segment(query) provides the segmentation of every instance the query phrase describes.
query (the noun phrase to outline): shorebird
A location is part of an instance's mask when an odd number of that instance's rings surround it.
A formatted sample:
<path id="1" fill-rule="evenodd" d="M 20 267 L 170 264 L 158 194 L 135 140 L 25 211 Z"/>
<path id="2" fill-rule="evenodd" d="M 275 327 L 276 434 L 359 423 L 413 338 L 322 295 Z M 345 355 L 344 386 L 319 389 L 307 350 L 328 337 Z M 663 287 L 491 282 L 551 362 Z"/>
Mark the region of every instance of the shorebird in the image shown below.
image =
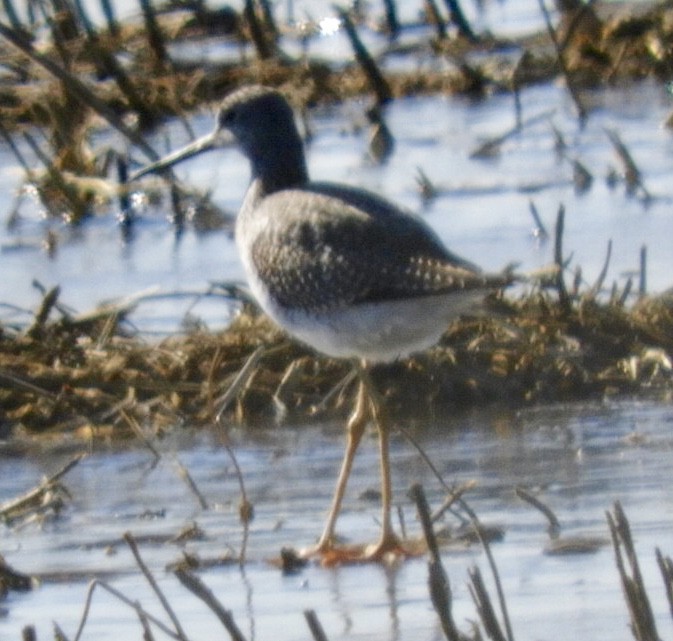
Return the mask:
<path id="1" fill-rule="evenodd" d="M 234 143 L 250 161 L 251 181 L 236 221 L 236 242 L 251 291 L 264 311 L 292 336 L 321 353 L 355 361 L 359 377 L 355 407 L 347 426 L 347 445 L 324 531 L 313 551 L 327 555 L 335 550 L 335 527 L 355 453 L 370 418 L 378 427 L 381 468 L 381 535 L 376 543 L 361 550 L 361 559 L 382 559 L 386 554 L 404 551 L 391 523 L 391 484 L 387 422 L 380 399 L 368 375 L 371 364 L 395 361 L 436 344 L 451 319 L 477 308 L 488 292 L 509 285 L 509 273 L 488 274 L 448 250 L 424 220 L 371 192 L 342 184 L 310 181 L 302 142 L 291 107 L 280 92 L 263 86 L 248 86 L 232 92 L 222 102 L 214 132 L 138 171 L 133 178 L 160 171 L 205 151 Z"/>

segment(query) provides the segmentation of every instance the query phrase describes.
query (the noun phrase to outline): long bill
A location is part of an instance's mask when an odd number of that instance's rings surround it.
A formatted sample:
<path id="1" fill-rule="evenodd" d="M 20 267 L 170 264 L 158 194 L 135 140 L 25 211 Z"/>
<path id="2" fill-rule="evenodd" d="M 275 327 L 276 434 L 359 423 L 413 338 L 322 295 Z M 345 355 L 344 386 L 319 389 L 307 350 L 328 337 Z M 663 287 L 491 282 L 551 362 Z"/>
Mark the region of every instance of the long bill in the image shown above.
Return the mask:
<path id="1" fill-rule="evenodd" d="M 167 155 L 159 160 L 144 167 L 130 175 L 129 180 L 133 181 L 151 173 L 160 173 L 179 163 L 202 153 L 225 145 L 220 132 L 216 131 L 202 137 L 183 147 Z"/>

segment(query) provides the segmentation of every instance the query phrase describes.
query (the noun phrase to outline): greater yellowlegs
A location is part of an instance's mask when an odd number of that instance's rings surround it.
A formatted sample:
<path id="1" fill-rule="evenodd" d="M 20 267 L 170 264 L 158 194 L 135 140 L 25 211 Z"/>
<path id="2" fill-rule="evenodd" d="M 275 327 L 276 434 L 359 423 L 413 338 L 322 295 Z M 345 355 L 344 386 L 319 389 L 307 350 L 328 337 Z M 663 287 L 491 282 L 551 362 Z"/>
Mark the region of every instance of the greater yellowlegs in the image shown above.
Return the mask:
<path id="1" fill-rule="evenodd" d="M 423 220 L 370 192 L 344 185 L 309 181 L 303 146 L 290 106 L 280 92 L 261 86 L 249 86 L 235 91 L 223 100 L 214 132 L 138 172 L 133 178 L 161 170 L 199 153 L 234 142 L 251 162 L 252 179 L 237 219 L 236 241 L 250 287 L 263 310 L 291 335 L 320 352 L 335 357 L 356 360 L 360 378 L 355 408 L 348 424 L 348 442 L 327 522 L 316 551 L 328 553 L 334 545 L 334 530 L 354 456 L 369 418 L 375 420 L 379 433 L 382 486 L 382 532 L 379 542 L 367 550 L 366 557 L 377 558 L 400 546 L 390 521 L 391 489 L 388 453 L 388 428 L 366 368 L 372 363 L 389 362 L 435 345 L 451 319 L 477 307 L 488 291 L 508 285 L 508 274 L 487 274 L 450 252 Z"/>

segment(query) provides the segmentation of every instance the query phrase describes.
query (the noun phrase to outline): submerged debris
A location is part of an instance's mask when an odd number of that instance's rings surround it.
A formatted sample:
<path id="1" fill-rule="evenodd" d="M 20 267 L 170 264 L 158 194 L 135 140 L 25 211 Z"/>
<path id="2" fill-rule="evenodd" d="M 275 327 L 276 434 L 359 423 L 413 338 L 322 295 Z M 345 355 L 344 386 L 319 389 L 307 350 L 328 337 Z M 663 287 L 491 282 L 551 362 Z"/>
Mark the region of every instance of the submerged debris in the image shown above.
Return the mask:
<path id="1" fill-rule="evenodd" d="M 48 478 L 43 480 L 37 487 L 24 494 L 10 501 L 0 504 L 0 520 L 6 525 L 16 526 L 30 520 L 43 519 L 50 515 L 58 515 L 64 504 L 64 500 L 69 498 L 69 492 L 60 481 L 84 456 L 78 454 L 58 471 Z"/>
<path id="2" fill-rule="evenodd" d="M 10 591 L 24 592 L 32 590 L 34 581 L 31 577 L 16 570 L 6 563 L 5 559 L 0 554 L 0 599 L 5 598 Z"/>

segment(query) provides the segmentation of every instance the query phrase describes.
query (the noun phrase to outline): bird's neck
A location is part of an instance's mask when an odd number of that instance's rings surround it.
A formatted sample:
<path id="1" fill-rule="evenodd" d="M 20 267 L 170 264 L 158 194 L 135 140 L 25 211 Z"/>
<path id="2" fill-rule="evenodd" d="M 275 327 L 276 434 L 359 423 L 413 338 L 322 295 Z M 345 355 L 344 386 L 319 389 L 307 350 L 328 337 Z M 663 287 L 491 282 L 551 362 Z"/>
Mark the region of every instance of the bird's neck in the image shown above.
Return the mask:
<path id="1" fill-rule="evenodd" d="M 281 190 L 301 187 L 308 182 L 308 174 L 302 142 L 297 131 L 284 134 L 277 139 L 270 139 L 266 145 L 256 148 L 250 156 L 252 167 L 252 182 L 257 182 L 260 190 L 260 196 L 265 196 Z"/>

